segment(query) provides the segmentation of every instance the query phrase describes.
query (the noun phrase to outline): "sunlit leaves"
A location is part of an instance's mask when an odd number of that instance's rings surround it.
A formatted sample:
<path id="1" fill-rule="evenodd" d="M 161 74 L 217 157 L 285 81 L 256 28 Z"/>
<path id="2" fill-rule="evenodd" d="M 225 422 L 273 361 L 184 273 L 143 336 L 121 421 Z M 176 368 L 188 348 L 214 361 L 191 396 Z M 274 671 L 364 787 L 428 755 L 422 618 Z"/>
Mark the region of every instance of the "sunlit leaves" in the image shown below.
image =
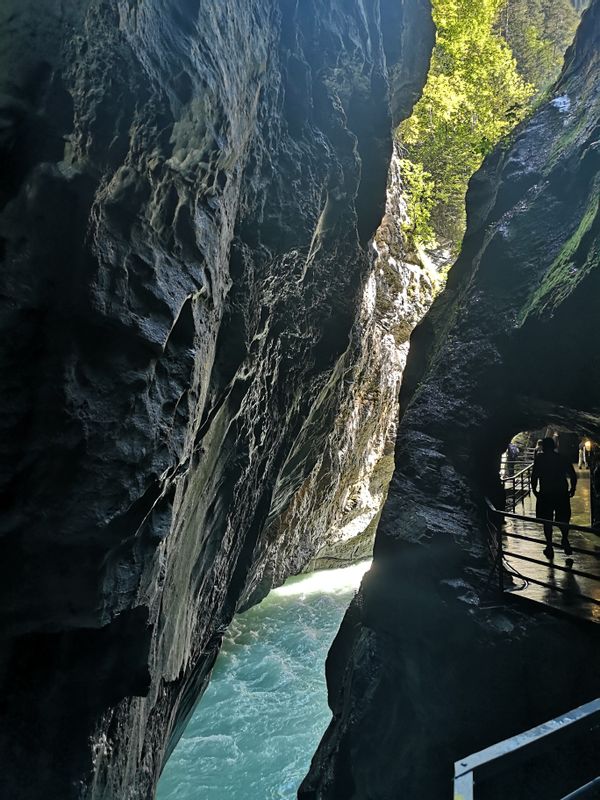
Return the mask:
<path id="1" fill-rule="evenodd" d="M 437 29 L 437 37 L 426 87 L 410 118 L 401 125 L 399 135 L 405 150 L 404 175 L 408 193 L 408 205 L 412 218 L 406 229 L 406 235 L 416 243 L 431 245 L 435 239 L 455 250 L 463 234 L 465 222 L 464 199 L 468 180 L 486 155 L 509 130 L 525 115 L 535 88 L 523 78 L 498 24 L 506 0 L 433 0 L 433 14 Z"/>
<path id="2" fill-rule="evenodd" d="M 507 41 L 516 59 L 519 72 L 529 83 L 533 84 L 537 94 L 541 93 L 549 84 L 555 80 L 562 66 L 564 51 L 572 40 L 579 20 L 579 15 L 569 0 L 507 0 L 500 11 L 497 26 Z"/>

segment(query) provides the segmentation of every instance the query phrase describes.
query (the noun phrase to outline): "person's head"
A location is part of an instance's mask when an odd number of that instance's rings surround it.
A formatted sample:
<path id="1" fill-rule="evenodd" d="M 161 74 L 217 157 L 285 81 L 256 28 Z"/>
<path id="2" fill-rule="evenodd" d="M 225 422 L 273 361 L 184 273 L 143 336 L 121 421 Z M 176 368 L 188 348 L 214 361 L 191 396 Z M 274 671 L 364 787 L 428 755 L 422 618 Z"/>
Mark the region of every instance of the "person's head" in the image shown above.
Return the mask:
<path id="1" fill-rule="evenodd" d="M 545 437 L 542 441 L 542 448 L 545 453 L 549 452 L 553 452 L 555 449 L 555 440 L 551 437 Z"/>
<path id="2" fill-rule="evenodd" d="M 536 448 L 542 449 L 543 445 L 543 441 L 542 439 L 538 439 L 536 443 Z"/>

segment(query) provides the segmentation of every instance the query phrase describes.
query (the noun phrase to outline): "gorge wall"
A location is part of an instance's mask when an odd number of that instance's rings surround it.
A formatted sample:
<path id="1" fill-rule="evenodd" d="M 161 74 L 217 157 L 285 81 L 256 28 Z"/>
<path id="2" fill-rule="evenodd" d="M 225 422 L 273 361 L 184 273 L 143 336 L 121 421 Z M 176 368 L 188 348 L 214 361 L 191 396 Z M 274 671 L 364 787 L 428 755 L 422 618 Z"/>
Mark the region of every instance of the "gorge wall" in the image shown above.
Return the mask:
<path id="1" fill-rule="evenodd" d="M 327 660 L 329 699 L 334 715 L 299 794 L 303 798 L 368 798 L 415 797 L 432 800 L 450 797 L 453 761 L 566 711 L 600 694 L 598 630 L 543 611 L 531 613 L 485 591 L 491 566 L 482 497 L 497 496 L 499 456 L 515 433 L 555 423 L 600 438 L 600 371 L 596 326 L 600 281 L 600 62 L 600 2 L 595 0 L 585 14 L 559 80 L 543 103 L 487 160 L 471 182 L 467 200 L 468 226 L 460 257 L 451 271 L 446 289 L 413 335 L 401 395 L 401 418 L 395 453 L 396 468 L 376 536 L 374 563 L 347 615 Z M 525 786 L 509 796 L 538 797 L 564 796 L 564 774 L 549 768 L 534 789 Z M 552 789 L 542 782 L 550 776 Z"/>
<path id="2" fill-rule="evenodd" d="M 235 611 L 263 596 L 272 584 L 303 568 L 322 544 L 330 516 L 314 527 L 306 523 L 319 495 L 327 504 L 341 472 L 333 447 L 336 420 L 354 413 L 373 335 L 373 253 L 366 248 L 383 215 L 393 121 L 407 114 L 425 79 L 434 34 L 425 0 L 363 3 L 358 0 L 149 0 L 11 2 L 0 10 L 0 115 L 2 306 L 1 362 L 3 367 L 0 562 L 0 796 L 20 800 L 48 797 L 113 800 L 151 798 L 160 770 L 208 680 L 223 632 Z"/>
<path id="3" fill-rule="evenodd" d="M 318 550 L 305 569 L 332 567 L 372 556 L 376 525 L 393 471 L 393 452 L 398 414 L 398 400 L 411 332 L 430 306 L 440 284 L 440 272 L 433 265 L 423 264 L 407 250 L 402 228 L 408 216 L 400 168 L 399 147 L 395 142 L 388 178 L 385 214 L 370 246 L 374 265 L 363 291 L 357 322 L 360 346 L 345 377 L 347 386 L 321 456 L 279 522 L 282 529 L 296 528 L 302 537 L 319 543 Z"/>

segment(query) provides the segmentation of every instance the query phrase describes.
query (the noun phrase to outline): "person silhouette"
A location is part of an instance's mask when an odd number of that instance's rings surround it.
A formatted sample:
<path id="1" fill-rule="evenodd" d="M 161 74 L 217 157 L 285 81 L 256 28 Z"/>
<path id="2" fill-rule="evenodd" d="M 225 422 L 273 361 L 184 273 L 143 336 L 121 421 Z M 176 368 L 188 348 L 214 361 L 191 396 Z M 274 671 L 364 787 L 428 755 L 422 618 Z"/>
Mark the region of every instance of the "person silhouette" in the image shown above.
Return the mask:
<path id="1" fill-rule="evenodd" d="M 536 499 L 536 517 L 547 520 L 544 524 L 544 531 L 546 546 L 543 552 L 550 561 L 554 555 L 552 536 L 552 521 L 556 522 L 562 534 L 561 544 L 567 556 L 571 555 L 572 550 L 568 537 L 571 514 L 570 498 L 576 493 L 577 476 L 573 466 L 564 456 L 555 451 L 555 440 L 551 437 L 545 437 L 542 442 L 542 453 L 535 458 L 531 476 L 531 487 Z"/>
<path id="2" fill-rule="evenodd" d="M 578 468 L 582 470 L 586 469 L 588 465 L 587 462 L 586 439 L 581 439 L 578 450 Z"/>

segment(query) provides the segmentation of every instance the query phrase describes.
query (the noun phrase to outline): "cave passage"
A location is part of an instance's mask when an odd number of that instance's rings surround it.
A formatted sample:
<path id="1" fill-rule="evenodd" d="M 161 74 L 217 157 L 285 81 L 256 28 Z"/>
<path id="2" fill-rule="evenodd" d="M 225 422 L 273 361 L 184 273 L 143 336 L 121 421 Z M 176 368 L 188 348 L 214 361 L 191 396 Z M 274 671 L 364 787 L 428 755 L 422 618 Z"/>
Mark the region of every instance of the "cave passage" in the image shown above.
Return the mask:
<path id="1" fill-rule="evenodd" d="M 600 537 L 593 532 L 596 485 L 600 463 L 598 445 L 586 435 L 568 430 L 548 427 L 537 431 L 522 432 L 512 439 L 501 459 L 499 475 L 503 488 L 505 508 L 514 515 L 505 518 L 502 530 L 503 588 L 515 598 L 525 599 L 585 620 L 600 621 Z M 542 525 L 531 520 L 546 517 L 532 492 L 532 467 L 542 448 L 542 437 L 552 438 L 555 450 L 573 467 L 577 487 L 569 502 L 571 526 L 583 526 L 586 530 L 568 529 L 567 547 L 559 525 L 552 526 L 552 554 L 546 550 Z"/>
<path id="2" fill-rule="evenodd" d="M 594 508 L 596 491 L 593 487 L 596 470 L 600 468 L 600 447 L 587 434 L 550 426 L 533 431 L 523 431 L 512 438 L 507 449 L 501 456 L 499 474 L 505 492 L 505 507 L 528 516 L 535 516 L 535 500 L 530 490 L 530 467 L 540 449 L 542 437 L 548 436 L 554 439 L 557 452 L 562 453 L 575 468 L 578 480 L 576 494 L 571 500 L 571 522 L 578 525 L 587 526 L 594 526 Z"/>
<path id="3" fill-rule="evenodd" d="M 291 578 L 281 587 L 272 591 L 262 603 L 237 616 L 230 627 L 217 660 L 209 686 L 165 768 L 158 787 L 157 800 L 245 800 L 250 797 L 268 800 L 288 800 L 296 795 L 297 788 L 308 769 L 311 757 L 331 717 L 327 702 L 324 666 L 326 655 L 346 609 L 370 563 L 363 561 L 355 565 Z"/>

